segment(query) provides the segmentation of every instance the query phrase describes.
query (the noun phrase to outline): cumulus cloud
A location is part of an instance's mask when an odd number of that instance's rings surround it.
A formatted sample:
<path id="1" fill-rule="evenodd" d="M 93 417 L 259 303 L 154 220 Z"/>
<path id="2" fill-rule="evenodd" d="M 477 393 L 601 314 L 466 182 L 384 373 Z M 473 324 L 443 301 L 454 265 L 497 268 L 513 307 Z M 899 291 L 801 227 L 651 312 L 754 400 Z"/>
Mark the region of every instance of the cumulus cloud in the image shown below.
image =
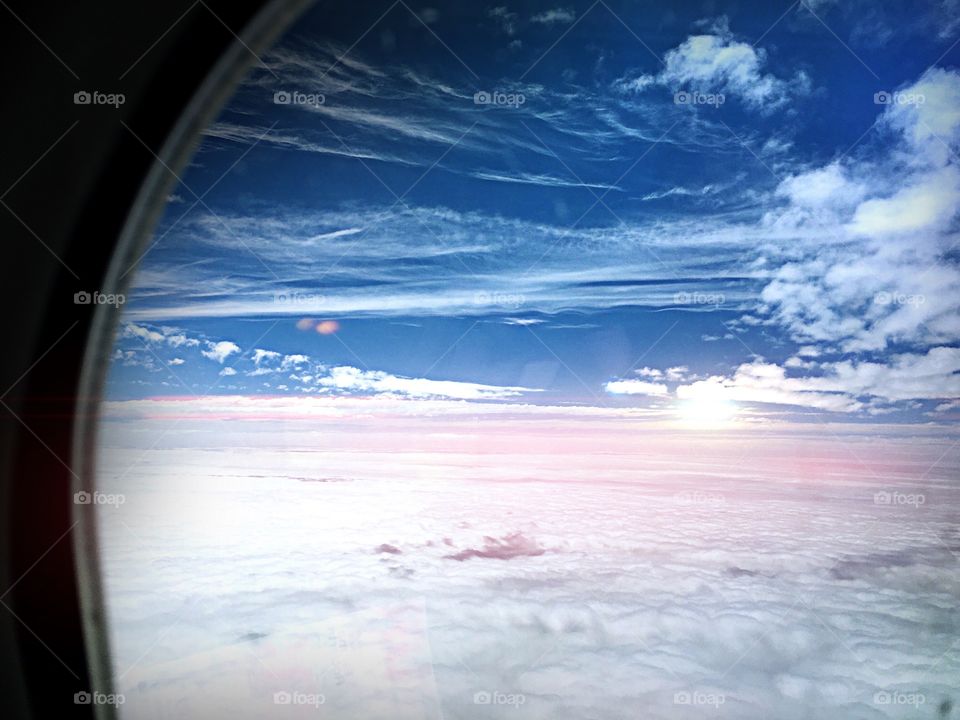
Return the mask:
<path id="1" fill-rule="evenodd" d="M 156 329 L 130 322 L 126 322 L 122 326 L 120 333 L 120 338 L 137 338 L 141 341 L 150 344 L 164 344 L 173 348 L 190 347 L 196 347 L 201 343 L 198 339 L 189 337 L 180 329 L 169 326 L 162 326 Z"/>
<path id="2" fill-rule="evenodd" d="M 783 105 L 791 95 L 808 91 L 809 81 L 802 73 L 787 81 L 763 71 L 766 60 L 766 52 L 745 42 L 735 40 L 724 16 L 711 29 L 711 33 L 690 36 L 679 46 L 667 52 L 664 58 L 665 66 L 656 76 L 646 75 L 618 80 L 614 87 L 624 91 L 641 91 L 654 84 L 664 85 L 675 91 L 683 90 L 729 94 L 740 98 L 749 106 L 770 109 Z"/>
<path id="3" fill-rule="evenodd" d="M 883 122 L 901 133 L 911 149 L 920 156 L 920 161 L 938 165 L 945 165 L 951 157 L 951 146 L 955 146 L 960 138 L 960 77 L 955 70 L 933 67 L 926 70 L 917 81 L 902 88 L 895 93 L 893 100 L 884 113 Z"/>
<path id="4" fill-rule="evenodd" d="M 134 323 L 127 323 L 123 329 L 123 334 L 126 336 L 136 337 L 149 342 L 162 342 L 164 338 L 162 333 Z"/>
<path id="5" fill-rule="evenodd" d="M 689 368 L 686 366 L 675 366 L 667 369 L 665 373 L 668 380 L 673 381 L 678 381 L 684 379 L 689 372 Z"/>
<path id="6" fill-rule="evenodd" d="M 240 388 L 250 392 L 262 392 L 263 388 L 302 393 L 345 393 L 368 396 L 395 396 L 405 398 L 437 398 L 459 400 L 501 400 L 519 397 L 523 394 L 541 392 L 539 388 L 488 384 L 463 381 L 403 377 L 382 371 L 345 366 L 330 367 L 303 353 L 283 353 L 265 348 L 255 348 L 250 357 L 237 359 L 233 366 L 222 369 L 219 376 L 237 376 L 247 383 Z M 131 324 L 125 332 L 127 337 L 139 339 L 130 350 L 117 349 L 113 357 L 114 361 L 130 366 L 141 366 L 152 372 L 159 370 L 152 355 L 146 355 L 137 344 L 144 338 L 155 343 L 162 343 L 167 336 L 148 328 Z M 227 359 L 240 352 L 240 346 L 231 340 L 203 339 L 202 356 L 223 365 Z M 168 365 L 181 365 L 186 362 L 181 358 L 170 358 Z M 530 323 L 512 317 L 513 324 L 526 325 Z M 190 345 L 199 345 L 201 340 L 189 337 Z M 273 385 L 279 379 L 292 382 Z"/>
<path id="7" fill-rule="evenodd" d="M 828 209 L 851 207 L 862 199 L 866 191 L 866 187 L 848 177 L 848 170 L 839 162 L 834 162 L 824 167 L 791 176 L 781 182 L 777 189 L 777 193 L 788 198 L 797 207 L 807 209 Z"/>
<path id="8" fill-rule="evenodd" d="M 240 352 L 240 347 L 233 342 L 227 341 L 212 342 L 208 341 L 206 344 L 206 349 L 201 351 L 202 356 L 222 364 L 232 354 Z"/>
<path id="9" fill-rule="evenodd" d="M 960 140 L 960 74 L 933 67 L 914 83 L 896 91 L 899 99 L 885 106 L 878 123 L 890 133 L 887 155 L 869 163 L 852 160 L 830 164 L 790 176 L 781 183 L 776 193 L 788 200 L 787 207 L 765 218 L 768 228 L 800 239 L 787 262 L 778 267 L 761 293 L 768 319 L 787 330 L 797 341 L 846 352 L 882 351 L 896 343 L 912 345 L 917 351 L 960 341 L 960 269 L 950 253 L 955 244 L 954 224 L 960 204 L 960 172 L 953 154 Z"/>
<path id="10" fill-rule="evenodd" d="M 280 353 L 273 351 L 258 348 L 254 350 L 252 359 L 255 365 L 259 366 L 264 361 L 274 360 L 280 358 Z"/>
<path id="11" fill-rule="evenodd" d="M 635 371 L 638 375 L 645 377 L 656 378 L 662 378 L 664 373 L 660 369 L 648 367 L 646 366 L 642 368 Z"/>
<path id="12" fill-rule="evenodd" d="M 958 211 L 957 200 L 960 189 L 960 174 L 955 166 L 947 166 L 920 174 L 907 186 L 887 197 L 869 199 L 856 207 L 851 223 L 851 232 L 871 237 L 942 230 Z"/>
<path id="13" fill-rule="evenodd" d="M 788 374 L 790 369 L 815 367 L 807 363 L 788 362 L 783 366 L 759 360 L 740 365 L 732 375 L 727 377 L 717 376 L 678 387 L 676 391 L 678 399 L 701 399 L 707 396 L 733 401 L 792 405 L 831 411 L 850 412 L 866 409 L 868 402 L 894 403 L 912 400 L 930 400 L 953 399 L 960 395 L 960 348 L 936 347 L 923 354 L 907 353 L 895 355 L 885 362 L 854 361 L 850 360 L 816 363 L 817 375 L 796 376 Z"/>
<path id="14" fill-rule="evenodd" d="M 731 377 L 716 376 L 677 387 L 676 392 L 678 399 L 696 401 L 715 400 L 800 406 L 832 411 L 849 412 L 861 409 L 863 404 L 841 393 L 820 392 L 811 388 L 803 378 L 788 378 L 785 369 L 774 364 L 757 361 L 741 365 Z"/>

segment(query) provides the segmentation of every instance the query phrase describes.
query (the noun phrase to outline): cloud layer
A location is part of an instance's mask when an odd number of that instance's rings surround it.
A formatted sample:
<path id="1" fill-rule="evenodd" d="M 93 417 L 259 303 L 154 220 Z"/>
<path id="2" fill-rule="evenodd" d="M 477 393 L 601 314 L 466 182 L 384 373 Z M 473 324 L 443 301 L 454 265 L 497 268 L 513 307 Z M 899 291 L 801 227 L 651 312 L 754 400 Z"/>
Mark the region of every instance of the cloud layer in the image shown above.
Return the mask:
<path id="1" fill-rule="evenodd" d="M 635 718 L 637 705 L 651 718 L 720 717 L 800 719 L 810 717 L 902 718 L 927 713 L 955 694 L 960 659 L 953 599 L 959 588 L 953 481 L 960 469 L 952 437 L 836 428 L 830 436 L 795 427 L 726 435 L 638 430 L 633 422 L 556 416 L 462 415 L 456 420 L 388 411 L 297 419 L 299 400 L 272 398 L 256 404 L 288 405 L 282 417 L 226 423 L 216 417 L 222 408 L 243 415 L 236 403 L 201 400 L 160 402 L 176 415 L 134 420 L 123 403 L 111 407 L 101 455 L 102 491 L 125 494 L 122 507 L 99 506 L 113 657 L 127 717 L 140 718 L 164 703 L 204 716 L 225 712 L 243 718 L 276 714 L 274 692 L 324 695 L 324 704 L 290 712 L 371 718 L 483 717 L 477 693 L 523 696 L 523 704 L 493 708 L 511 716 Z"/>

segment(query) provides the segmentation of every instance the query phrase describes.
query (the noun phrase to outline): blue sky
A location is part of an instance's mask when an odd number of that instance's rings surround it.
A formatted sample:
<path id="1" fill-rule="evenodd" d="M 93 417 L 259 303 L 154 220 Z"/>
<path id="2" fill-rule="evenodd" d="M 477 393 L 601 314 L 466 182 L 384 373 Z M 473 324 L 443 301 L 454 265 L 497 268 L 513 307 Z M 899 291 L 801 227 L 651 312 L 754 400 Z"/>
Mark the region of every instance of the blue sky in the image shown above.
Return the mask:
<path id="1" fill-rule="evenodd" d="M 693 3 L 664 7 L 611 2 L 442 5 L 317 3 L 253 69 L 212 128 L 176 187 L 128 296 L 108 390 L 113 399 L 196 394 L 386 395 L 409 398 L 668 409 L 686 403 L 724 403 L 753 418 L 832 418 L 876 422 L 952 422 L 960 396 L 960 278 L 956 213 L 960 196 L 959 3 L 817 3 Z"/>

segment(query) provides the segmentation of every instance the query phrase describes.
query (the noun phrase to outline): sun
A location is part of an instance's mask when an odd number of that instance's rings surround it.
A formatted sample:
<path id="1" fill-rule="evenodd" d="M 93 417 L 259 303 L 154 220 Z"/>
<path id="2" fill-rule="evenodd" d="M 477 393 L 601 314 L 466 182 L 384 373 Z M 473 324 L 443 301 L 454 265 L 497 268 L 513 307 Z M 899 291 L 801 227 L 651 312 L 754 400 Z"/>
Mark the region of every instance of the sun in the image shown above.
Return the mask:
<path id="1" fill-rule="evenodd" d="M 737 406 L 729 400 L 713 393 L 701 396 L 683 400 L 677 405 L 677 411 L 681 421 L 687 426 L 701 428 L 716 428 L 728 426 L 735 418 L 737 411 Z"/>

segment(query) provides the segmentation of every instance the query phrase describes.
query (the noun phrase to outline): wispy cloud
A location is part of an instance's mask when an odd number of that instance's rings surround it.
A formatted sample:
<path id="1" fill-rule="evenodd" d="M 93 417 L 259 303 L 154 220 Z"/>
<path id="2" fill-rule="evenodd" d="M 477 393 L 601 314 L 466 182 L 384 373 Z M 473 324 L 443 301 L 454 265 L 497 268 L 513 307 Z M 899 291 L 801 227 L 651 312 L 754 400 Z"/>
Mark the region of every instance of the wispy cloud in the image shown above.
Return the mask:
<path id="1" fill-rule="evenodd" d="M 571 24 L 576 18 L 576 14 L 574 10 L 570 8 L 555 8 L 546 10 L 531 16 L 530 21 L 536 23 L 547 25 L 558 24 Z"/>
<path id="2" fill-rule="evenodd" d="M 524 393 L 539 392 L 534 388 L 494 386 L 467 382 L 398 377 L 385 372 L 361 370 L 354 367 L 342 366 L 331 368 L 327 375 L 318 379 L 319 386 L 340 391 L 362 392 L 423 398 L 437 397 L 467 400 L 489 400 L 516 397 Z"/>

